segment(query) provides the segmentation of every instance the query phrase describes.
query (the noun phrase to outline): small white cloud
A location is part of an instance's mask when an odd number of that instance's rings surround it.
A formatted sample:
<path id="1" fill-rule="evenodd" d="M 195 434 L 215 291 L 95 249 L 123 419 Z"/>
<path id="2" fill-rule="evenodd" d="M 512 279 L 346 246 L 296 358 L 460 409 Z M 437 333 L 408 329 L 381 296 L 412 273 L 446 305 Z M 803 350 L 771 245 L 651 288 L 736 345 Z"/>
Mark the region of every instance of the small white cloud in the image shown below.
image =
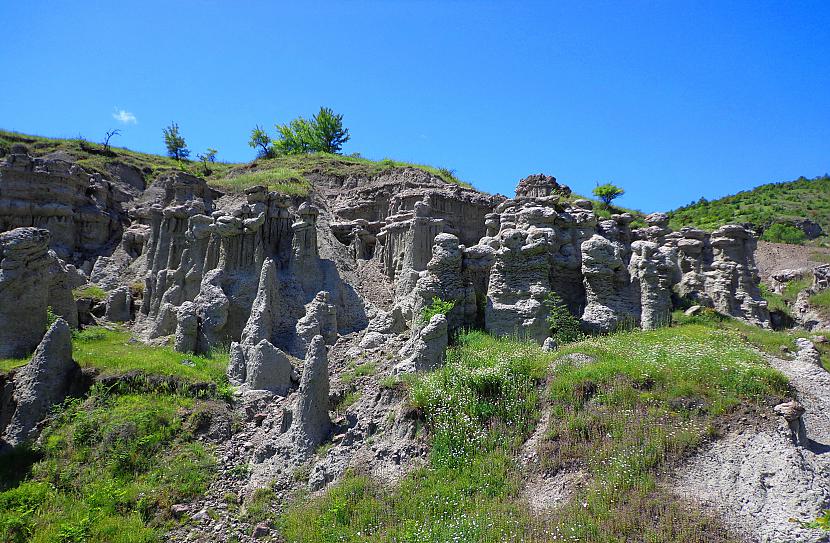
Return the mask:
<path id="1" fill-rule="evenodd" d="M 115 108 L 116 111 L 111 116 L 116 120 L 125 124 L 136 124 L 137 120 L 134 114 L 125 110 L 121 109 Z"/>

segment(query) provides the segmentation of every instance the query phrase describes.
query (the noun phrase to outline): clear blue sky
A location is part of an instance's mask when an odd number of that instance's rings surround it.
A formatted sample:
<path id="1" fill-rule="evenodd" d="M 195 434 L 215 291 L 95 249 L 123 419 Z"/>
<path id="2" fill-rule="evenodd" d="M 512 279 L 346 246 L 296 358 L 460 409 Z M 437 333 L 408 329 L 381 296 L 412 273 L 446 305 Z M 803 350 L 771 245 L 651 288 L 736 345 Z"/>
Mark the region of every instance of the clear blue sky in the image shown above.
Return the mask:
<path id="1" fill-rule="evenodd" d="M 581 193 L 588 193 L 597 181 L 618 183 L 628 191 L 619 203 L 649 211 L 673 208 L 703 196 L 713 198 L 765 183 L 830 172 L 830 2 L 540 2 L 379 2 L 131 1 L 81 2 L 0 0 L 4 21 L 0 65 L 0 127 L 36 134 L 100 140 L 108 128 L 122 129 L 116 144 L 150 152 L 163 152 L 161 129 L 173 119 L 178 122 L 194 154 L 209 146 L 219 149 L 219 160 L 249 161 L 255 153 L 246 144 L 250 129 L 257 123 L 270 127 L 326 105 L 343 114 L 353 137 L 344 150 L 377 159 L 387 157 L 448 167 L 483 190 L 511 195 L 517 180 L 530 173 L 547 172 Z"/>

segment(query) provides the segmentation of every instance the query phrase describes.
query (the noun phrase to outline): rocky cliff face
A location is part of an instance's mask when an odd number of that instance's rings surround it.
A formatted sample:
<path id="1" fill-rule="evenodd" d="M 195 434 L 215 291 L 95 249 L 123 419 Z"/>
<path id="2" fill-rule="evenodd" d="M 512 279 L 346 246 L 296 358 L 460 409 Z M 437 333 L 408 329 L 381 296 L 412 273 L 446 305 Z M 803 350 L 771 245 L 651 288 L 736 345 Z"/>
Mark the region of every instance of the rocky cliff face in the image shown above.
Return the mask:
<path id="1" fill-rule="evenodd" d="M 0 161 L 0 232 L 18 227 L 35 227 L 48 230 L 51 234 L 50 247 L 63 259 L 79 265 L 100 255 L 109 254 L 121 240 L 127 212 L 122 206 L 137 195 L 137 189 L 125 183 L 105 179 L 99 174 L 92 174 L 66 157 L 31 158 L 23 146 L 15 146 L 10 154 Z"/>

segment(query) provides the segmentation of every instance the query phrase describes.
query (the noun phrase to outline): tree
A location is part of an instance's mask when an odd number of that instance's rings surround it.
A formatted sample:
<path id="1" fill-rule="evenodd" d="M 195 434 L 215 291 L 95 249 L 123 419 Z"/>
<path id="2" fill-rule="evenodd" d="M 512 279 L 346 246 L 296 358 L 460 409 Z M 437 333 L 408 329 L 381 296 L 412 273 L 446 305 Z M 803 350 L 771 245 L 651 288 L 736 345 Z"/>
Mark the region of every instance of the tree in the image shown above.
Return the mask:
<path id="1" fill-rule="evenodd" d="M 110 147 L 109 142 L 112 137 L 120 135 L 120 129 L 115 129 L 107 132 L 106 133 L 105 139 L 103 143 L 105 153 L 110 153 Z"/>
<path id="2" fill-rule="evenodd" d="M 610 183 L 606 183 L 601 185 L 598 184 L 593 190 L 593 194 L 603 202 L 606 207 L 610 207 L 611 202 L 618 197 L 624 194 L 626 192 L 621 188 Z"/>
<path id="3" fill-rule="evenodd" d="M 207 163 L 211 163 L 215 162 L 215 158 L 218 151 L 212 148 L 208 148 L 204 153 L 196 155 L 197 157 L 203 164 L 204 171 L 205 175 L 210 175 L 211 171 Z"/>
<path id="4" fill-rule="evenodd" d="M 265 131 L 258 125 L 252 130 L 250 139 L 248 143 L 251 148 L 258 149 L 258 157 L 268 157 L 271 153 L 271 148 L 269 147 L 271 143 L 271 139 Z"/>
<path id="5" fill-rule="evenodd" d="M 176 122 L 171 122 L 170 126 L 163 129 L 165 145 L 169 156 L 179 161 L 187 159 L 191 153 L 186 146 L 185 138 L 179 134 L 179 127 Z"/>
<path id="6" fill-rule="evenodd" d="M 344 145 L 350 138 L 349 130 L 343 127 L 343 115 L 334 113 L 331 108 L 321 107 L 319 111 L 313 118 L 313 126 L 314 132 L 318 145 L 318 151 L 335 154 L 339 153 Z"/>
<path id="7" fill-rule="evenodd" d="M 274 141 L 274 148 L 282 153 L 291 154 L 298 154 L 315 152 L 334 153 L 339 153 L 344 143 L 350 139 L 349 131 L 343 127 L 341 114 L 336 114 L 329 108 L 321 107 L 319 112 L 310 120 L 300 117 L 293 120 L 288 124 L 276 125 L 280 138 Z"/>

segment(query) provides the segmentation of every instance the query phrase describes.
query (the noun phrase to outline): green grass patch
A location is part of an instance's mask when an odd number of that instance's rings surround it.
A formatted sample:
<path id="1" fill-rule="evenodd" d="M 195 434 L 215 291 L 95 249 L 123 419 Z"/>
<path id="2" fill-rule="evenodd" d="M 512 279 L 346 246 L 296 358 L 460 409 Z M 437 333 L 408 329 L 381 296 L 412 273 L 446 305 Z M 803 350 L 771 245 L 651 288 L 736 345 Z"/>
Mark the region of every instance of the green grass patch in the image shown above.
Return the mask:
<path id="1" fill-rule="evenodd" d="M 551 423 L 540 454 L 548 471 L 579 467 L 591 475 L 587 487 L 560 512 L 552 529 L 557 534 L 568 534 L 578 541 L 729 541 L 713 520 L 657 488 L 657 470 L 694 450 L 710 431 L 715 418 L 743 404 L 765 401 L 768 397 L 781 398 L 787 394 L 787 379 L 764 363 L 761 357 L 743 342 L 738 332 L 698 323 L 646 332 L 636 331 L 589 339 L 563 349 L 561 354 L 580 353 L 591 355 L 595 361 L 587 364 L 565 363 L 556 368 L 550 387 Z"/>
<path id="2" fill-rule="evenodd" d="M 234 192 L 241 192 L 248 188 L 258 185 L 265 186 L 269 190 L 292 196 L 306 196 L 310 191 L 311 185 L 302 175 L 299 171 L 285 167 L 274 167 L 274 168 L 252 171 L 214 181 L 210 184 L 223 189 Z"/>
<path id="3" fill-rule="evenodd" d="M 366 362 L 361 364 L 355 365 L 351 364 L 342 374 L 341 379 L 343 383 L 348 385 L 354 382 L 357 378 L 373 375 L 376 370 L 377 364 L 372 362 Z"/>
<path id="4" fill-rule="evenodd" d="M 2 479 L 0 497 L 0 540 L 14 542 L 98 541 L 139 543 L 159 541 L 170 521 L 169 509 L 173 504 L 190 499 L 204 492 L 213 476 L 215 460 L 206 446 L 194 440 L 185 423 L 186 414 L 199 403 L 192 399 L 170 395 L 105 395 L 98 389 L 85 401 L 70 401 L 44 431 L 38 459 L 22 480 Z"/>
<path id="5" fill-rule="evenodd" d="M 112 330 L 101 327 L 89 327 L 73 335 L 73 358 L 83 367 L 92 367 L 101 371 L 102 375 L 110 375 L 134 371 L 166 376 L 177 377 L 190 382 L 206 381 L 221 384 L 225 384 L 228 359 L 227 353 L 218 351 L 208 356 L 178 353 L 170 347 L 159 347 L 147 345 L 135 340 L 131 341 L 131 333 L 121 330 Z"/>
<path id="6" fill-rule="evenodd" d="M 30 358 L 20 358 L 18 359 L 0 359 L 0 373 L 4 373 L 9 371 L 13 369 L 24 365 L 29 362 Z"/>
<path id="7" fill-rule="evenodd" d="M 809 259 L 815 262 L 826 263 L 830 263 L 830 253 L 816 251 L 811 253 Z"/>
<path id="8" fill-rule="evenodd" d="M 809 298 L 810 305 L 818 309 L 821 314 L 826 315 L 830 315 L 830 288 L 811 295 Z"/>
<path id="9" fill-rule="evenodd" d="M 107 299 L 108 295 L 106 291 L 97 285 L 86 285 L 75 289 L 72 292 L 75 300 L 86 298 L 92 299 L 98 301 L 103 301 Z"/>

